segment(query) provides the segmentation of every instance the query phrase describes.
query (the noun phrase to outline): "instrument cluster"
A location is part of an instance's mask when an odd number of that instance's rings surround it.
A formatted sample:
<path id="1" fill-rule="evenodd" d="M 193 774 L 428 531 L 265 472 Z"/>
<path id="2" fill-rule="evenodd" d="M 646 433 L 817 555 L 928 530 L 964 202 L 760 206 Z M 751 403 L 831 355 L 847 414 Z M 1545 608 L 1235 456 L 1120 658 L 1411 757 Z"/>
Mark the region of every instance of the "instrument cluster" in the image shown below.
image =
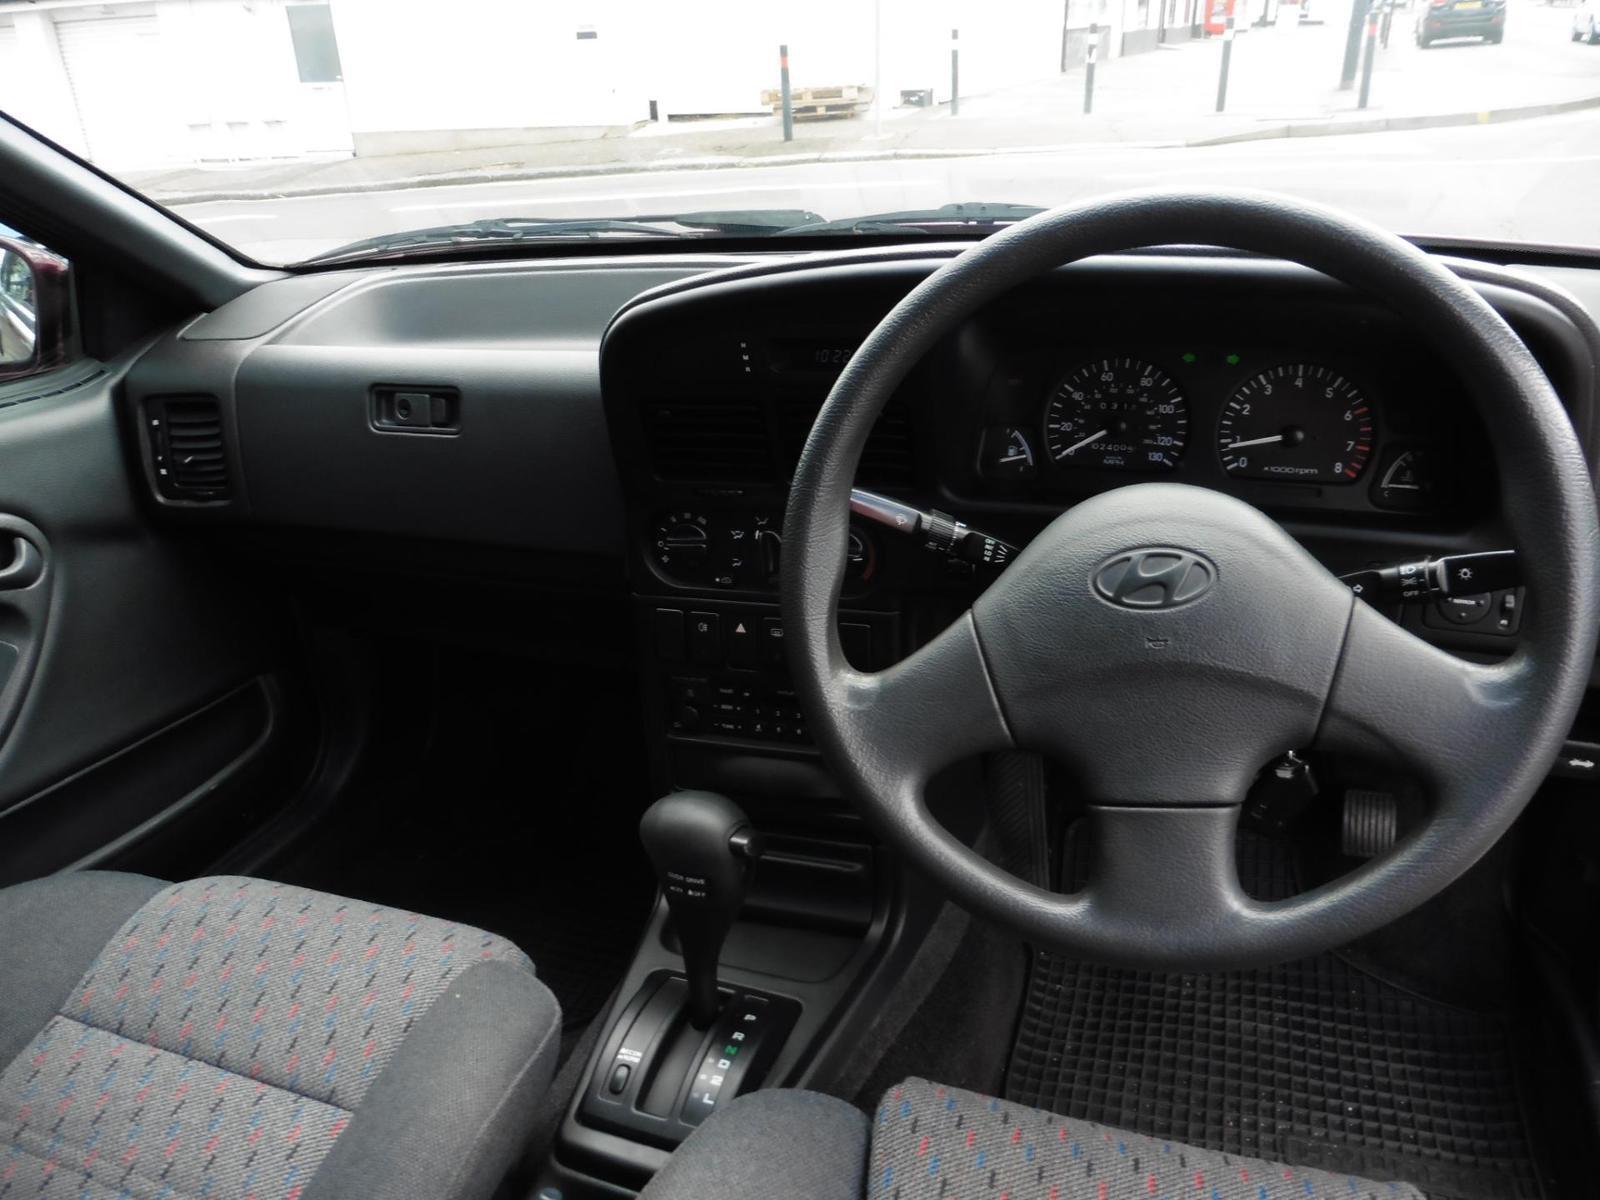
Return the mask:
<path id="1" fill-rule="evenodd" d="M 1335 358 L 1286 353 L 1189 352 L 1170 354 L 1079 354 L 1036 373 L 1034 398 L 991 399 L 978 450 L 978 473 L 988 481 L 1072 490 L 1132 482 L 1120 476 L 1161 476 L 1261 493 L 1260 485 L 1277 485 L 1286 504 L 1313 498 L 1342 507 L 1370 507 L 1398 511 L 1426 511 L 1439 502 L 1442 478 L 1439 439 L 1418 420 L 1415 383 L 1399 371 L 1390 379 L 1381 364 L 1348 365 Z M 997 411 L 1015 419 L 994 422 Z"/>

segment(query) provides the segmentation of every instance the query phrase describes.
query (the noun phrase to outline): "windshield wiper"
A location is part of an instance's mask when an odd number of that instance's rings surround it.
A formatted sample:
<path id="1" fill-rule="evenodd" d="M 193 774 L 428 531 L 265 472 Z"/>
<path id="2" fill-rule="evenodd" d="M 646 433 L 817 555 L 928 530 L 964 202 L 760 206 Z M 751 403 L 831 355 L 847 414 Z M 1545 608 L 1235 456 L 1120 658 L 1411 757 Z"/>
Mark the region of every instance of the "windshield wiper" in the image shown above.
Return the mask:
<path id="1" fill-rule="evenodd" d="M 864 215 L 858 217 L 800 225 L 784 230 L 784 234 L 891 233 L 919 232 L 935 235 L 989 233 L 1044 211 L 1039 206 L 1005 203 L 951 203 L 939 207 Z"/>
<path id="2" fill-rule="evenodd" d="M 305 260 L 311 264 L 421 256 L 467 247 L 544 240 L 626 238 L 689 238 L 709 236 L 762 236 L 819 223 L 824 219 L 809 210 L 731 210 L 616 218 L 564 218 L 500 217 L 374 236 L 326 251 Z"/>

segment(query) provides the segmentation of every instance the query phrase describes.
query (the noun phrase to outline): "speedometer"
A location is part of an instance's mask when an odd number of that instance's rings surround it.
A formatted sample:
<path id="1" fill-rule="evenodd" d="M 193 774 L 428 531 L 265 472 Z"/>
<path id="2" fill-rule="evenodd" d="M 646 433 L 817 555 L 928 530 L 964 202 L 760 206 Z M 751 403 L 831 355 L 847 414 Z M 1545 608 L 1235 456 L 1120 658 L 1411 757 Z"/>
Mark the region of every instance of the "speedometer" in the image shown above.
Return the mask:
<path id="1" fill-rule="evenodd" d="M 1373 408 L 1355 384 L 1333 368 L 1301 363 L 1278 366 L 1263 372 L 1243 384 L 1225 404 L 1218 425 L 1218 450 L 1223 467 L 1231 476 L 1329 484 L 1347 484 L 1359 479 L 1371 458 L 1376 437 Z"/>
<path id="2" fill-rule="evenodd" d="M 1045 440 L 1051 458 L 1061 465 L 1164 472 L 1177 466 L 1187 443 L 1188 411 L 1186 401 L 1175 383 L 1157 367 L 1125 356 L 1086 363 L 1067 375 L 1051 395 L 1045 414 Z"/>

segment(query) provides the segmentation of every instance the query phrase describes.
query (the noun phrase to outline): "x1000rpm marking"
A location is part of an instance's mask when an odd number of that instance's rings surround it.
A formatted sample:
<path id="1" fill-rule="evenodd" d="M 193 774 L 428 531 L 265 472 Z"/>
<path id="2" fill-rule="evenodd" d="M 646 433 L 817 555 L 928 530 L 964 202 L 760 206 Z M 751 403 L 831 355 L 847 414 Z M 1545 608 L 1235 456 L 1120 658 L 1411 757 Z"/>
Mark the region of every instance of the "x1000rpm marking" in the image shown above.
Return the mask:
<path id="1" fill-rule="evenodd" d="M 1225 471 L 1239 477 L 1345 485 L 1358 479 L 1371 459 L 1375 440 L 1374 409 L 1353 382 L 1326 367 L 1301 363 L 1282 365 L 1263 372 L 1243 384 L 1225 404 L 1218 426 L 1218 450 Z"/>

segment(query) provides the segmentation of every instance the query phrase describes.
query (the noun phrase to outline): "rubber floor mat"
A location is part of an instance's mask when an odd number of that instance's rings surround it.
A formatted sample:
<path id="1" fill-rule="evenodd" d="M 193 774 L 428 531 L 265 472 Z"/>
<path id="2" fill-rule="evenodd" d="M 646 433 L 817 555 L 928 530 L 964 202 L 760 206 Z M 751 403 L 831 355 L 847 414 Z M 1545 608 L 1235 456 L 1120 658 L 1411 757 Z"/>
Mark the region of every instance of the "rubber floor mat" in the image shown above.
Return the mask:
<path id="1" fill-rule="evenodd" d="M 1544 1195 L 1517 1092 L 1512 1028 L 1501 1018 L 1437 1004 L 1403 991 L 1331 954 L 1259 970 L 1214 974 L 1167 974 L 1103 967 L 1040 951 L 1033 960 L 1028 991 L 1007 1072 L 1005 1095 L 1014 1102 L 1221 1151 L 1411 1182 L 1434 1200 L 1537 1200 Z M 1263 894 L 1293 891 L 1271 853 L 1240 845 Z"/>

